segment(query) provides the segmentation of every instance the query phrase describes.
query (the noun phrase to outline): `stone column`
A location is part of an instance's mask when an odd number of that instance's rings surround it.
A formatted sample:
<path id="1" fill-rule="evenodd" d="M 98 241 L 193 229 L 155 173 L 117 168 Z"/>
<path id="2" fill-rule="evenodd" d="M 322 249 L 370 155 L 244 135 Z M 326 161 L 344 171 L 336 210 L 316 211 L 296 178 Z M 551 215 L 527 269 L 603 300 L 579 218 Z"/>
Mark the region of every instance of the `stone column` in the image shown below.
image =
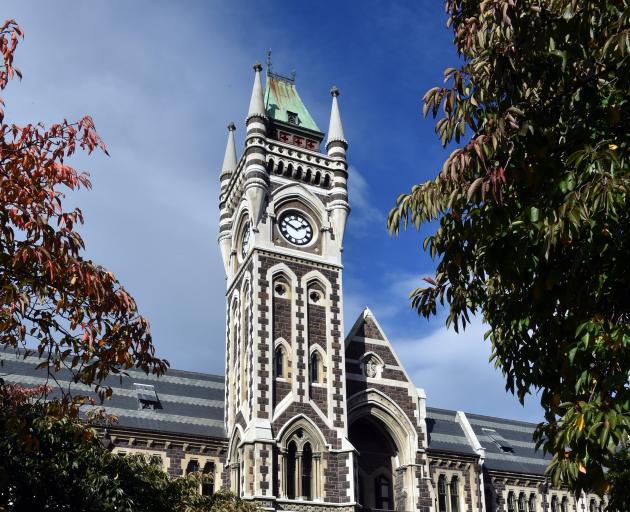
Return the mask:
<path id="1" fill-rule="evenodd" d="M 286 498 L 286 459 L 284 450 L 279 449 L 278 454 L 278 493 L 279 497 L 283 499 Z"/>
<path id="2" fill-rule="evenodd" d="M 296 495 L 296 499 L 302 498 L 302 451 L 296 451 L 296 460 L 295 477 L 296 481 L 295 483 Z"/>
<path id="3" fill-rule="evenodd" d="M 312 460 L 312 488 L 313 499 L 322 499 L 321 486 L 321 481 L 322 477 L 321 472 L 321 453 L 314 453 Z"/>
<path id="4" fill-rule="evenodd" d="M 232 491 L 235 495 L 240 496 L 240 462 L 236 462 L 230 465 L 230 476 Z"/>

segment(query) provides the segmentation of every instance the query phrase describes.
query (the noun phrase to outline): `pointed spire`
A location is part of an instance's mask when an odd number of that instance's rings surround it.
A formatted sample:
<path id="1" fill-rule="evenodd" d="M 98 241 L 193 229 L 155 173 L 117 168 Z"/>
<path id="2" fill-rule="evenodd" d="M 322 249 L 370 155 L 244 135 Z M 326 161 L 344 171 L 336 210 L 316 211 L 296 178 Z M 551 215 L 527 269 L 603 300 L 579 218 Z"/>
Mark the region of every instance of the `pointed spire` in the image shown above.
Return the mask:
<path id="1" fill-rule="evenodd" d="M 347 146 L 347 142 L 344 135 L 337 98 L 340 93 L 336 86 L 333 86 L 331 90 L 332 99 L 332 103 L 329 128 L 328 131 L 328 138 L 326 148 L 328 149 L 332 142 L 340 142 Z"/>
<path id="2" fill-rule="evenodd" d="M 234 122 L 230 122 L 227 127 L 228 131 L 228 135 L 224 159 L 221 174 L 230 174 L 236 169 L 237 163 L 236 146 L 235 148 L 234 132 L 236 129 Z"/>
<path id="3" fill-rule="evenodd" d="M 255 116 L 266 118 L 266 113 L 264 105 L 263 91 L 260 74 L 262 70 L 262 66 L 258 61 L 253 67 L 255 75 L 251 98 L 247 117 L 247 121 Z"/>

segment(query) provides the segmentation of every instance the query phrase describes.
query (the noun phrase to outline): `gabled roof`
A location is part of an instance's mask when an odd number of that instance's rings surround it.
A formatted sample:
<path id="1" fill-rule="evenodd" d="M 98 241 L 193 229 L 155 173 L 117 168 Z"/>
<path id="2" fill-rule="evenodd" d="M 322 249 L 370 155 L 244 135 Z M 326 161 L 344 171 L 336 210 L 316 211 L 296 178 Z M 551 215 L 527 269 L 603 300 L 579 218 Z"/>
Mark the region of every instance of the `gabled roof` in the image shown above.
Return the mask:
<path id="1" fill-rule="evenodd" d="M 126 370 L 128 375 L 110 376 L 103 382 L 103 386 L 110 386 L 113 390 L 112 400 L 106 400 L 101 404 L 89 386 L 72 383 L 69 371 L 63 370 L 55 373 L 55 378 L 64 389 L 70 389 L 73 394 L 80 394 L 94 397 L 97 408 L 102 408 L 108 414 L 118 417 L 114 427 L 148 430 L 164 433 L 182 434 L 207 437 L 225 438 L 224 421 L 224 376 L 170 369 L 163 375 L 158 377 L 136 370 Z M 25 386 L 50 385 L 53 389 L 52 397 L 58 394 L 55 381 L 47 379 L 46 370 L 35 368 L 42 361 L 35 354 L 25 357 L 23 353 L 17 356 L 14 351 L 0 349 L 0 376 L 8 383 L 13 383 Z M 142 402 L 150 402 L 149 406 L 155 408 L 143 408 Z"/>
<path id="2" fill-rule="evenodd" d="M 457 412 L 455 411 L 431 407 L 427 407 L 427 415 L 426 419 L 428 443 L 429 449 L 433 450 L 463 454 L 470 455 L 475 455 L 475 451 L 469 442 L 461 425 L 457 420 Z"/>
<path id="3" fill-rule="evenodd" d="M 475 434 L 481 445 L 485 450 L 485 464 L 488 469 L 493 470 L 543 475 L 546 468 L 551 459 L 550 455 L 545 455 L 542 449 L 536 451 L 533 434 L 537 424 L 476 414 L 466 413 L 467 418 Z"/>
<path id="4" fill-rule="evenodd" d="M 273 73 L 267 73 L 266 84 L 264 98 L 264 103 L 267 116 L 271 119 L 277 121 L 287 124 L 295 124 L 290 122 L 288 112 L 297 114 L 297 127 L 317 132 L 321 132 L 302 101 L 296 89 L 294 80 L 289 78 L 280 76 Z"/>

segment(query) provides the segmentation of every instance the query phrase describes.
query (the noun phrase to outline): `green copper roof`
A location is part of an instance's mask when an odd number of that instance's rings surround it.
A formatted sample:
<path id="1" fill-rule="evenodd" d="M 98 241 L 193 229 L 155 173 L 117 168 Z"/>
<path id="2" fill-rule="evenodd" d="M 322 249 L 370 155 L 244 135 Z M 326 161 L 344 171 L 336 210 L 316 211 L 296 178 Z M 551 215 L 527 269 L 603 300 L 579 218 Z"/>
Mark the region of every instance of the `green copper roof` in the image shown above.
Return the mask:
<path id="1" fill-rule="evenodd" d="M 267 116 L 271 119 L 290 124 L 296 124 L 295 122 L 290 121 L 288 113 L 289 112 L 297 115 L 297 126 L 303 128 L 319 132 L 320 130 L 303 103 L 296 89 L 294 82 L 291 80 L 271 74 L 267 74 L 264 101 Z"/>

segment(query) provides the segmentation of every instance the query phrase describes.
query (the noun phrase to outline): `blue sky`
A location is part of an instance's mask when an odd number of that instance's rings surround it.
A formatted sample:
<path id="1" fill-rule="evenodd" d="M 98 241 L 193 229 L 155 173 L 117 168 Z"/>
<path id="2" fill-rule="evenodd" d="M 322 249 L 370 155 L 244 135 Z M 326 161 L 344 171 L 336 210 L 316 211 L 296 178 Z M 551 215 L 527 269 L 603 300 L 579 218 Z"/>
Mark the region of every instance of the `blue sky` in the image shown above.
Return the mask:
<path id="1" fill-rule="evenodd" d="M 252 84 L 252 64 L 273 50 L 274 71 L 296 71 L 299 93 L 320 127 L 327 128 L 332 84 L 341 89 L 340 106 L 349 149 L 351 214 L 346 233 L 344 261 L 345 322 L 347 331 L 365 305 L 370 306 L 417 385 L 426 389 L 430 405 L 538 421 L 540 413 L 534 398 L 523 409 L 514 397 L 505 393 L 502 377 L 488 362 L 489 344 L 483 341 L 484 326 L 478 320 L 460 336 L 444 328 L 443 319 L 421 320 L 409 307 L 407 295 L 435 265 L 420 247 L 428 229 L 390 239 L 384 221 L 398 194 L 437 174 L 446 155 L 433 131 L 434 121 L 421 117 L 421 98 L 426 90 L 441 83 L 443 69 L 457 62 L 441 1 L 436 0 L 319 2 L 191 1 L 9 1 L 3 2 L 4 17 L 15 17 L 27 33 L 15 59 L 25 76 L 22 83 L 13 82 L 5 93 L 7 121 L 21 123 L 41 120 L 47 123 L 91 114 L 112 156 L 77 157 L 73 164 L 92 173 L 93 190 L 70 196 L 67 204 L 81 207 L 87 220 L 82 230 L 87 246 L 87 256 L 112 270 L 135 297 L 143 314 L 150 319 L 158 352 L 178 368 L 223 374 L 224 276 L 217 243 L 219 173 L 229 120 L 236 121 L 239 148 Z"/>

